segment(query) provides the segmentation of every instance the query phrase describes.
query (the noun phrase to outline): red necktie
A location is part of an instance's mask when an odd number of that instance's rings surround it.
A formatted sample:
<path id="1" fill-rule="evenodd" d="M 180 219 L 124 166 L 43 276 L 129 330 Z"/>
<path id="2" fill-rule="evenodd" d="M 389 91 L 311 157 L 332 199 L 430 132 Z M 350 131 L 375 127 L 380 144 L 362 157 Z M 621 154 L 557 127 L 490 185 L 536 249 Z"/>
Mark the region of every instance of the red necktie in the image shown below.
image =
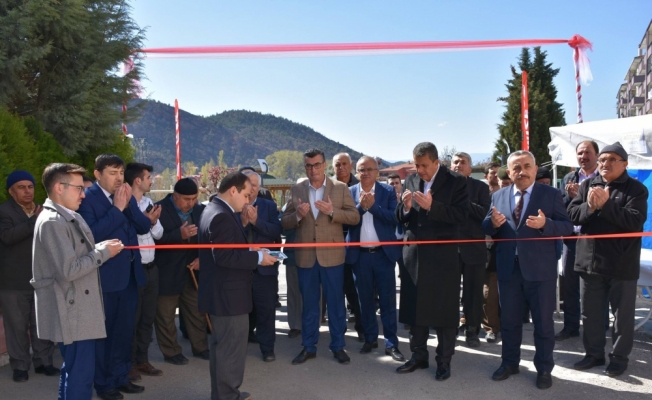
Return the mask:
<path id="1" fill-rule="evenodd" d="M 513 216 L 515 221 L 515 224 L 518 228 L 520 221 L 521 216 L 523 209 L 524 197 L 526 193 L 526 191 L 519 191 L 520 195 L 520 198 L 513 212 Z"/>

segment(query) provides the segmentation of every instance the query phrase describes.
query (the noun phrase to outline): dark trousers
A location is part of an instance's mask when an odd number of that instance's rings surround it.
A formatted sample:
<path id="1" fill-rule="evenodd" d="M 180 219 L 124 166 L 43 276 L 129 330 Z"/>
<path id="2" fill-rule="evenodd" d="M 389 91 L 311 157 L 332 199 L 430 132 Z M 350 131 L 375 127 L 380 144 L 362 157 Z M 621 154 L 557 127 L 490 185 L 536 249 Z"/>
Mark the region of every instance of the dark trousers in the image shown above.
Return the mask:
<path id="1" fill-rule="evenodd" d="M 133 273 L 126 288 L 116 292 L 103 292 L 103 298 L 107 338 L 95 340 L 95 389 L 99 394 L 116 388 L 129 382 L 127 375 L 131 367 L 132 345 L 134 334 L 135 317 L 138 300 L 138 289 Z"/>
<path id="2" fill-rule="evenodd" d="M 275 337 L 276 288 L 277 282 L 277 275 L 261 275 L 255 270 L 252 283 L 253 304 L 255 312 L 255 317 L 253 321 L 250 320 L 249 332 L 253 330 L 251 323 L 255 324 L 256 332 L 256 338 L 259 343 L 261 352 L 267 352 L 274 351 Z"/>
<path id="3" fill-rule="evenodd" d="M 564 323 L 564 329 L 571 332 L 575 332 L 579 331 L 581 314 L 580 305 L 580 274 L 574 271 L 576 245 L 577 239 L 565 239 L 563 249 L 563 277 L 560 290 L 563 297 Z"/>
<path id="4" fill-rule="evenodd" d="M 240 398 L 240 393 L 239 389 L 243 381 L 247 348 L 248 314 L 232 316 L 221 316 L 209 315 L 213 329 L 213 333 L 209 335 L 210 355 L 211 400 L 236 400 Z"/>
<path id="5" fill-rule="evenodd" d="M 463 280 L 463 294 L 462 298 L 463 310 L 467 327 L 479 328 L 482 321 L 483 313 L 483 290 L 485 270 L 485 264 L 472 264 L 464 263 L 460 254 L 460 262 Z"/>
<path id="6" fill-rule="evenodd" d="M 28 371 L 33 361 L 34 368 L 46 365 L 53 365 L 54 342 L 38 339 L 37 332 L 34 290 L 0 290 L 0 304 L 3 314 L 3 320 L 7 349 L 9 356 L 11 369 L 15 370 Z M 33 352 L 30 356 L 30 344 Z"/>
<path id="7" fill-rule="evenodd" d="M 344 264 L 344 293 L 347 301 L 355 318 L 355 322 L 354 327 L 357 332 L 364 335 L 364 331 L 358 295 L 353 275 L 353 265 L 349 264 Z"/>
<path id="8" fill-rule="evenodd" d="M 87 400 L 93 397 L 92 391 L 95 371 L 95 365 L 96 339 L 77 341 L 67 345 L 59 342 L 59 348 L 64 361 L 61 370 L 58 400 Z"/>
<path id="9" fill-rule="evenodd" d="M 555 309 L 556 293 L 556 280 L 540 281 L 527 281 L 523 278 L 518 261 L 514 265 L 514 269 L 510 280 L 499 280 L 500 301 L 501 309 L 501 326 L 503 342 L 502 347 L 502 364 L 509 367 L 515 367 L 519 365 L 521 356 L 520 351 L 522 340 L 522 335 L 524 308 L 527 303 L 531 311 L 534 328 L 535 349 L 534 364 L 538 372 L 551 372 L 554 367 L 553 352 L 555 341 L 553 314 Z"/>
<path id="10" fill-rule="evenodd" d="M 607 301 L 611 304 L 611 308 L 615 318 L 612 330 L 612 337 L 613 349 L 609 356 L 612 362 L 619 364 L 627 364 L 633 345 L 634 326 L 635 322 L 636 280 L 620 280 L 599 275 L 582 273 L 583 285 L 582 312 L 584 328 L 583 333 L 583 340 L 586 354 L 599 359 L 604 358 L 606 341 L 604 328 L 605 324 L 605 310 L 608 306 Z"/>
<path id="11" fill-rule="evenodd" d="M 331 341 L 329 348 L 333 351 L 341 350 L 345 345 L 344 334 L 346 330 L 346 314 L 345 310 L 343 288 L 344 266 L 323 267 L 317 261 L 312 268 L 298 268 L 299 284 L 303 300 L 302 325 L 302 344 L 307 352 L 316 353 L 316 346 L 319 336 L 320 314 L 320 283 L 323 290 L 327 305 L 329 330 L 331 335 Z"/>
<path id="12" fill-rule="evenodd" d="M 497 334 L 501 332 L 500 317 L 500 308 L 498 286 L 497 272 L 487 270 L 485 273 L 483 294 L 484 300 L 484 304 L 483 308 L 484 314 L 483 325 L 485 332 L 489 333 L 490 332 Z"/>
<path id="13" fill-rule="evenodd" d="M 437 364 L 444 363 L 450 363 L 454 354 L 457 332 L 457 328 L 439 328 L 435 327 L 438 343 L 436 349 L 436 360 Z M 419 326 L 410 326 L 410 349 L 412 352 L 412 360 L 429 362 L 429 353 L 427 347 L 427 342 L 429 335 L 429 327 Z"/>
<path id="14" fill-rule="evenodd" d="M 298 279 L 298 267 L 295 265 L 285 265 L 287 289 L 287 316 L 290 329 L 302 329 L 302 324 L 301 317 L 303 306 Z"/>
<path id="15" fill-rule="evenodd" d="M 353 272 L 359 300 L 365 341 L 371 343 L 377 341 L 379 332 L 376 314 L 375 290 L 378 294 L 386 348 L 398 347 L 397 327 L 396 292 L 395 263 L 390 260 L 382 249 L 373 253 L 366 252 L 361 249 L 357 262 L 353 266 Z"/>
<path id="16" fill-rule="evenodd" d="M 155 264 L 150 268 L 145 270 L 147 281 L 146 285 L 138 289 L 139 293 L 139 300 L 136 312 L 135 327 L 135 333 L 132 348 L 132 364 L 143 364 L 148 362 L 148 350 L 152 337 L 154 320 L 155 322 L 158 295 L 159 291 L 159 277 L 158 268 Z"/>

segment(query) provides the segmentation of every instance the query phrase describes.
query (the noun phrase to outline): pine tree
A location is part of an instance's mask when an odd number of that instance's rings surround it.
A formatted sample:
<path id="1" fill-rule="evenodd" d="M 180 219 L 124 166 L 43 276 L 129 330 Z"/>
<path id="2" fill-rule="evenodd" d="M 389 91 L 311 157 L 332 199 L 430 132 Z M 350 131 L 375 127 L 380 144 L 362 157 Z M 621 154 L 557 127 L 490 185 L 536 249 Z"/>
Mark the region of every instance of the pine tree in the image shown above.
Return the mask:
<path id="1" fill-rule="evenodd" d="M 530 140 L 530 150 L 534 155 L 539 165 L 550 160 L 547 147 L 550 140 L 549 127 L 554 126 L 560 126 L 565 125 L 564 111 L 561 104 L 556 101 L 557 91 L 553 81 L 558 74 L 560 70 L 552 68 L 552 64 L 546 61 L 547 53 L 535 46 L 533 60 L 529 48 L 523 48 L 518 60 L 518 68 L 510 66 L 512 76 L 506 85 L 508 96 L 499 98 L 497 100 L 505 102 L 505 110 L 502 116 L 502 123 L 498 125 L 499 137 L 496 141 L 493 159 L 499 161 L 507 152 L 506 144 L 502 141 L 507 141 L 512 152 L 521 148 L 522 138 L 521 115 L 521 86 L 522 78 L 521 71 L 528 71 L 528 105 Z"/>

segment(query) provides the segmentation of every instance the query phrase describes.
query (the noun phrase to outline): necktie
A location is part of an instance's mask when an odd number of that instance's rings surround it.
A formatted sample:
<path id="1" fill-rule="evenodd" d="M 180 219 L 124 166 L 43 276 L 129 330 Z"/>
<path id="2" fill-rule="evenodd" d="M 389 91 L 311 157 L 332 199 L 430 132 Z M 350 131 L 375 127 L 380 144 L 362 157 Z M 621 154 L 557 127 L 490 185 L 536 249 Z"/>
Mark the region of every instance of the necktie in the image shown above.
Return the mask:
<path id="1" fill-rule="evenodd" d="M 526 191 L 519 191 L 520 195 L 519 201 L 518 202 L 513 212 L 513 216 L 515 221 L 515 225 L 518 227 L 519 225 L 523 207 L 524 201 L 524 197 L 526 193 Z"/>

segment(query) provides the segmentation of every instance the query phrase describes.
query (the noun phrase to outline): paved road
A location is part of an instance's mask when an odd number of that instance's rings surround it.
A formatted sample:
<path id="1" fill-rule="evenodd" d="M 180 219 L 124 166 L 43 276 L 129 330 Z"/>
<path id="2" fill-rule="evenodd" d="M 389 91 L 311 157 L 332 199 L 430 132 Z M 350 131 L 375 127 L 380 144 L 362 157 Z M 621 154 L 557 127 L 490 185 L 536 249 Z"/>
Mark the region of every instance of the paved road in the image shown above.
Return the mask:
<path id="1" fill-rule="evenodd" d="M 291 399 L 337 400 L 342 399 L 480 399 L 484 400 L 513 399 L 592 399 L 650 399 L 652 391 L 652 323 L 648 323 L 643 332 L 638 331 L 627 374 L 617 379 L 606 377 L 599 368 L 586 372 L 576 372 L 571 365 L 583 356 L 581 338 L 570 339 L 557 345 L 555 349 L 556 366 L 553 372 L 554 384 L 551 389 L 543 391 L 537 389 L 534 384 L 536 376 L 532 361 L 534 351 L 531 325 L 526 325 L 522 350 L 521 373 L 502 382 L 492 382 L 490 376 L 500 363 L 500 344 L 489 344 L 484 341 L 479 349 L 469 349 L 460 336 L 452 364 L 452 377 L 443 383 L 434 380 L 435 367 L 405 375 L 397 375 L 394 369 L 401 364 L 384 355 L 383 344 L 371 354 L 363 355 L 357 353 L 360 347 L 353 330 L 348 331 L 346 348 L 352 359 L 351 365 L 340 366 L 328 350 L 329 335 L 327 326 L 322 326 L 317 358 L 299 366 L 291 366 L 291 361 L 301 349 L 300 338 L 289 339 L 286 334 L 288 330 L 285 312 L 285 288 L 284 269 L 281 267 L 280 290 L 283 307 L 277 313 L 276 362 L 263 363 L 257 345 L 249 345 L 244 383 L 241 389 L 252 393 L 254 399 L 284 400 Z M 150 361 L 165 372 L 163 377 L 144 377 L 141 384 L 147 388 L 142 395 L 124 395 L 127 400 L 166 399 L 210 399 L 210 387 L 208 362 L 192 357 L 187 366 L 175 366 L 164 362 L 155 342 L 150 348 Z M 56 398 L 58 379 L 30 373 L 29 383 L 17 384 L 11 381 L 11 369 L 7 366 L 0 368 L 0 400 L 45 399 Z M 399 329 L 400 349 L 409 357 L 408 331 Z M 429 344 L 433 366 L 436 338 L 432 335 Z M 189 341 L 180 339 L 186 356 L 191 354 Z M 556 319 L 556 329 L 561 330 L 561 322 Z M 59 356 L 54 363 L 59 366 L 62 360 Z"/>

